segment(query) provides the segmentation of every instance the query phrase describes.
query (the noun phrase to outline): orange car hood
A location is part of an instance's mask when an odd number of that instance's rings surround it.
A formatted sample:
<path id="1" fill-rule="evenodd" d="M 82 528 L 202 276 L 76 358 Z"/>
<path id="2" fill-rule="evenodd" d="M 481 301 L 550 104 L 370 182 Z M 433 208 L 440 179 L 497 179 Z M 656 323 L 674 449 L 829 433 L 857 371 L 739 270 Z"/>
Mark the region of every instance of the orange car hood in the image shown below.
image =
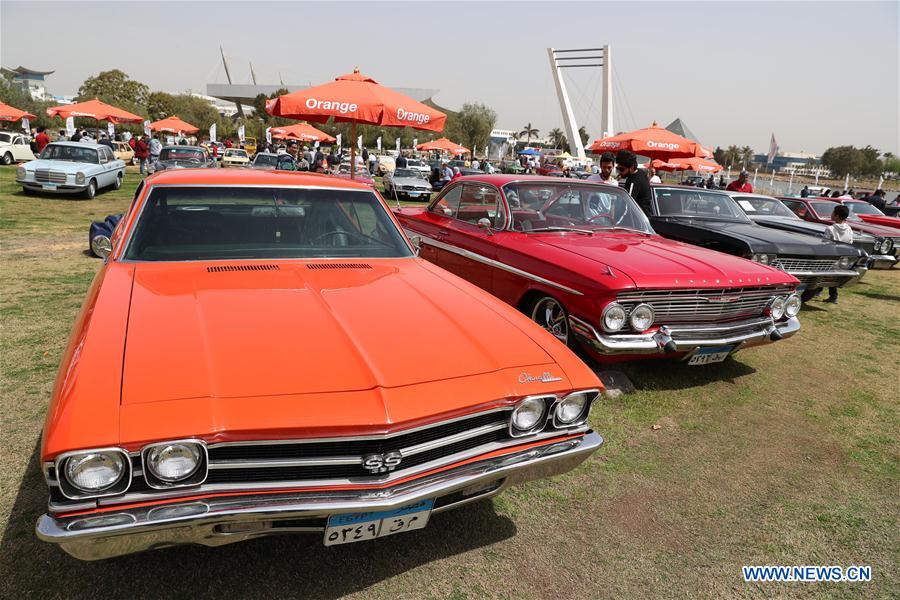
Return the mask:
<path id="1" fill-rule="evenodd" d="M 318 269 L 306 261 L 146 263 L 136 265 L 125 349 L 121 403 L 132 404 L 191 398 L 239 398 L 387 388 L 493 372 L 501 369 L 554 362 L 536 341 L 492 307 L 440 271 L 428 268 L 418 259 L 380 259 L 367 261 L 368 268 Z M 268 270 L 223 270 L 244 265 L 267 266 Z M 322 266 L 341 263 L 321 261 Z"/>

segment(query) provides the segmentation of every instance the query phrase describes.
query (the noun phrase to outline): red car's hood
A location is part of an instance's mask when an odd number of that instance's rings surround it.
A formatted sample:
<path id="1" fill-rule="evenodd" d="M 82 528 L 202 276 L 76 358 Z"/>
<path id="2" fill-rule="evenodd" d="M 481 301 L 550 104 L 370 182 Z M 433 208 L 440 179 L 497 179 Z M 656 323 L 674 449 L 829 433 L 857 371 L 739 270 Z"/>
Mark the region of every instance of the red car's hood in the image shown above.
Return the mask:
<path id="1" fill-rule="evenodd" d="M 389 388 L 553 362 L 538 343 L 475 292 L 425 266 L 417 259 L 362 260 L 372 268 L 312 269 L 303 261 L 269 261 L 277 270 L 211 272 L 207 269 L 260 263 L 195 262 L 136 265 L 126 342 L 122 390 L 123 405 L 188 398 L 233 398 Z"/>
<path id="2" fill-rule="evenodd" d="M 867 223 L 869 223 L 892 228 L 896 229 L 900 229 L 900 218 L 892 217 L 888 216 L 859 214 L 857 213 L 858 217 Z"/>
<path id="3" fill-rule="evenodd" d="M 755 285 L 797 283 L 793 277 L 777 269 L 726 254 L 667 239 L 657 235 L 646 235 L 627 232 L 602 232 L 591 236 L 570 233 L 560 234 L 530 234 L 535 237 L 540 236 L 542 242 L 609 266 L 623 272 L 630 277 L 638 288 L 726 286 L 751 283 Z"/>
<path id="4" fill-rule="evenodd" d="M 877 237 L 897 237 L 898 233 L 897 229 L 882 224 L 865 221 L 848 219 L 846 222 L 854 231 L 861 231 Z M 823 221 L 830 225 L 831 221 Z"/>

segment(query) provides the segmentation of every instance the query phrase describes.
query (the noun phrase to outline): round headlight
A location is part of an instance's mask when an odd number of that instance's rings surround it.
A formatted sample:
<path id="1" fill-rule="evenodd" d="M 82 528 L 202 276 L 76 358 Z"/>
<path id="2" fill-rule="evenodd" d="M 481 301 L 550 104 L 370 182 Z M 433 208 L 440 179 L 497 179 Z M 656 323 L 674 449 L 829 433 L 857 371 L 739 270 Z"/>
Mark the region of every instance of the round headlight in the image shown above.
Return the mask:
<path id="1" fill-rule="evenodd" d="M 849 269 L 850 265 L 850 261 L 849 257 L 844 256 L 846 257 L 841 257 L 838 261 L 838 268 L 842 270 L 844 270 Z"/>
<path id="2" fill-rule="evenodd" d="M 98 492 L 108 489 L 116 484 L 121 478 L 126 470 L 123 456 L 119 453 L 109 452 L 95 452 L 71 457 L 66 460 L 64 471 L 66 480 L 74 487 L 83 492 Z"/>
<path id="3" fill-rule="evenodd" d="M 169 444 L 162 444 L 152 447 L 147 454 L 147 466 L 154 476 L 165 482 L 175 482 L 187 478 L 195 472 L 200 462 L 201 453 L 199 448 L 196 444 L 173 443 Z"/>
<path id="4" fill-rule="evenodd" d="M 889 238 L 885 238 L 882 242 L 881 247 L 881 254 L 888 254 L 891 250 L 893 245 L 893 241 Z"/>
<path id="5" fill-rule="evenodd" d="M 629 317 L 629 321 L 631 328 L 639 332 L 642 332 L 648 329 L 653 323 L 655 317 L 653 308 L 648 304 L 643 304 L 643 303 L 636 306 L 631 312 Z"/>
<path id="6" fill-rule="evenodd" d="M 602 325 L 604 330 L 608 332 L 615 332 L 621 330 L 624 326 L 626 322 L 626 313 L 623 307 L 617 303 L 613 302 L 608 305 L 604 310 L 602 316 Z"/>
<path id="7" fill-rule="evenodd" d="M 774 320 L 780 319 L 784 316 L 785 312 L 785 299 L 779 296 L 773 299 L 770 305 L 771 315 Z"/>
<path id="8" fill-rule="evenodd" d="M 77 172 L 75 176 L 75 183 L 81 185 L 83 185 L 85 181 L 85 174 L 82 172 Z"/>
<path id="9" fill-rule="evenodd" d="M 796 316 L 800 311 L 802 303 L 801 298 L 798 294 L 792 294 L 788 296 L 785 302 L 785 314 L 790 318 Z"/>
<path id="10" fill-rule="evenodd" d="M 26 176 L 26 170 L 24 166 L 18 166 L 16 170 L 16 178 L 19 179 L 24 179 Z"/>
<path id="11" fill-rule="evenodd" d="M 584 414 L 589 398 L 589 394 L 581 392 L 571 394 L 558 403 L 555 412 L 556 421 L 560 424 L 571 424 Z"/>
<path id="12" fill-rule="evenodd" d="M 511 419 L 512 426 L 516 431 L 525 432 L 534 429 L 540 422 L 543 417 L 545 410 L 545 400 L 542 398 L 526 398 L 519 402 L 512 412 Z"/>

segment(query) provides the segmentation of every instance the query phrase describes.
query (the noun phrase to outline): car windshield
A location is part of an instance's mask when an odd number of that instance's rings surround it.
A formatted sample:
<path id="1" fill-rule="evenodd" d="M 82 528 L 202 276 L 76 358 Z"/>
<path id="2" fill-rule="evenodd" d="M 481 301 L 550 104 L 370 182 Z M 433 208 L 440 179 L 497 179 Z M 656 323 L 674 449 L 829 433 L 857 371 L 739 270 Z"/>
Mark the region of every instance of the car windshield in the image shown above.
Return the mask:
<path id="1" fill-rule="evenodd" d="M 659 187 L 654 189 L 659 216 L 684 216 L 701 219 L 728 220 L 735 221 L 750 222 L 746 215 L 727 194 L 705 191 L 698 188 L 671 188 Z"/>
<path id="2" fill-rule="evenodd" d="M 830 220 L 834 210 L 838 203 L 836 202 L 822 200 L 820 201 L 811 201 L 810 204 L 820 218 Z M 858 222 L 862 220 L 855 214 L 852 211 L 849 215 L 847 220 Z"/>
<path id="3" fill-rule="evenodd" d="M 202 162 L 204 159 L 204 152 L 201 150 L 196 148 L 182 147 L 175 147 L 171 148 L 165 148 L 160 152 L 159 161 L 173 161 L 177 160 L 188 161 L 195 161 Z"/>
<path id="4" fill-rule="evenodd" d="M 408 159 L 407 162 L 407 166 L 410 167 L 420 167 L 424 166 L 422 162 L 420 160 L 414 159 Z"/>
<path id="5" fill-rule="evenodd" d="M 524 232 L 569 230 L 592 233 L 596 230 L 618 228 L 652 233 L 649 221 L 630 196 L 622 190 L 608 186 L 572 181 L 548 181 L 510 183 L 502 187 L 512 214 L 513 229 Z"/>
<path id="6" fill-rule="evenodd" d="M 800 219 L 780 201 L 774 198 L 754 196 L 735 196 L 734 198 L 739 206 L 750 216 L 757 216 L 761 215 L 786 217 L 796 219 Z"/>
<path id="7" fill-rule="evenodd" d="M 256 154 L 253 165 L 258 166 L 268 166 L 275 167 L 277 163 L 278 157 L 273 154 Z"/>
<path id="8" fill-rule="evenodd" d="M 406 169 L 401 168 L 394 171 L 393 177 L 398 178 L 420 178 L 421 174 L 417 171 Z"/>
<path id="9" fill-rule="evenodd" d="M 76 145 L 50 144 L 41 153 L 40 158 L 44 160 L 57 160 L 86 163 L 99 164 L 99 160 L 97 150 L 93 148 L 74 146 Z"/>
<path id="10" fill-rule="evenodd" d="M 147 261 L 288 258 L 351 258 L 404 257 L 412 255 L 409 248 L 373 192 L 360 190 L 336 190 L 312 188 L 268 188 L 217 186 L 197 187 L 173 187 L 153 188 L 141 213 L 132 239 L 125 253 L 127 259 Z"/>
<path id="11" fill-rule="evenodd" d="M 237 149 L 229 149 L 225 151 L 225 156 L 247 157 L 246 151 Z"/>
<path id="12" fill-rule="evenodd" d="M 874 206 L 866 202 L 845 202 L 845 206 L 847 206 L 851 213 L 858 214 L 881 216 L 884 216 L 884 213 Z"/>
<path id="13" fill-rule="evenodd" d="M 356 175 L 369 175 L 367 168 L 357 164 L 355 171 Z M 344 174 L 350 174 L 350 165 L 345 163 L 340 165 L 339 169 L 339 173 Z"/>

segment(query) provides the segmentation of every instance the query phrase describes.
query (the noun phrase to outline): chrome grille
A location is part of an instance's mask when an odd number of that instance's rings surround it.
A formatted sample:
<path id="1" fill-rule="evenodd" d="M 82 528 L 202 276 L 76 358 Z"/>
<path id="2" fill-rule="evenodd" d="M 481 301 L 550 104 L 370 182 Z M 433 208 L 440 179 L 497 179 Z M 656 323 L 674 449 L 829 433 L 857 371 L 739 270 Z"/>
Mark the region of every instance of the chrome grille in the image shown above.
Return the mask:
<path id="1" fill-rule="evenodd" d="M 35 181 L 43 183 L 66 183 L 66 173 L 61 171 L 56 171 L 44 169 L 39 169 L 35 171 Z"/>
<path id="2" fill-rule="evenodd" d="M 811 259 L 789 258 L 778 258 L 773 265 L 788 272 L 795 271 L 803 271 L 818 272 L 831 271 L 835 270 L 837 261 L 833 259 Z"/>
<path id="3" fill-rule="evenodd" d="M 617 300 L 629 314 L 637 304 L 646 303 L 653 307 L 655 314 L 655 323 L 662 325 L 676 323 L 723 322 L 762 315 L 769 302 L 777 295 L 786 296 L 794 290 L 788 286 L 770 286 L 765 287 L 730 288 L 722 289 L 698 289 L 659 291 L 638 291 L 619 294 Z"/>

